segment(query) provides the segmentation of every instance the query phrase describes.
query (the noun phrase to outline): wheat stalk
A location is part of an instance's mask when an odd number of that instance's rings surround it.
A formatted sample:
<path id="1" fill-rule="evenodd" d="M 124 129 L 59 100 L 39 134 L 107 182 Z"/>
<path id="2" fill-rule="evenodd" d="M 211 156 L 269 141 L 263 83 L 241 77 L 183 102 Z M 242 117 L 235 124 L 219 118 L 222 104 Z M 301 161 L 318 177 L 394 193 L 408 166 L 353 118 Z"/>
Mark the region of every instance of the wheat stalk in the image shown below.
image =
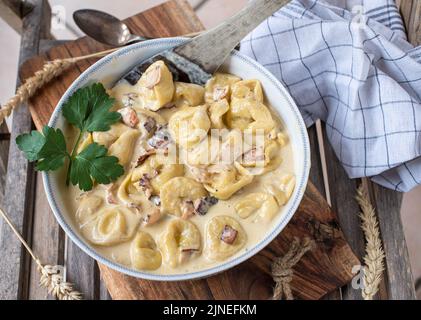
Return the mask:
<path id="1" fill-rule="evenodd" d="M 17 90 L 15 95 L 6 103 L 0 108 L 0 126 L 6 118 L 10 116 L 11 112 L 21 104 L 27 102 L 37 91 L 39 89 L 52 80 L 60 75 L 66 70 L 76 64 L 76 62 L 86 59 L 103 56 L 118 49 L 111 49 L 109 50 L 103 51 L 88 55 L 78 57 L 62 59 L 58 59 L 51 61 L 45 63 L 42 69 L 37 71 L 34 75 L 26 80 Z"/>
<path id="2" fill-rule="evenodd" d="M 360 217 L 362 224 L 362 229 L 364 233 L 366 244 L 365 251 L 366 253 L 363 259 L 365 264 L 363 278 L 364 287 L 362 291 L 362 297 L 366 300 L 372 300 L 375 295 L 378 291 L 384 269 L 383 261 L 385 256 L 382 246 L 378 224 L 374 209 L 362 185 L 357 190 L 356 199 L 361 209 Z"/>
<path id="3" fill-rule="evenodd" d="M 37 265 L 37 269 L 40 274 L 40 280 L 39 284 L 47 289 L 48 293 L 54 296 L 60 300 L 82 300 L 82 294 L 74 289 L 74 285 L 68 282 L 65 282 L 62 275 L 61 275 L 63 267 L 58 265 L 53 266 L 49 265 L 43 265 L 24 239 L 15 227 L 8 216 L 5 211 L 0 208 L 0 215 L 1 215 L 25 248 L 28 252 Z"/>

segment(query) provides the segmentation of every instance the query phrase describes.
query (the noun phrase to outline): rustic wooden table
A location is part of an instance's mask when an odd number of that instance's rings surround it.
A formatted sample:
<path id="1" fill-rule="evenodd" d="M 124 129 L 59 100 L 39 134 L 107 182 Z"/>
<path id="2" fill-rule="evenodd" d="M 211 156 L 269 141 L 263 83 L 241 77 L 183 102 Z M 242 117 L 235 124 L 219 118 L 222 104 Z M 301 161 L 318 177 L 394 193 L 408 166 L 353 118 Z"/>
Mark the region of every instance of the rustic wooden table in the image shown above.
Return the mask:
<path id="1" fill-rule="evenodd" d="M 23 155 L 13 142 L 18 134 L 32 130 L 33 124 L 27 107 L 23 105 L 14 112 L 12 133 L 8 133 L 3 125 L 0 129 L 0 203 L 9 214 L 17 227 L 44 262 L 66 265 L 66 278 L 77 284 L 85 299 L 111 299 L 101 279 L 97 264 L 68 239 L 58 225 L 48 205 L 40 177 L 36 174 L 32 165 L 27 162 Z M 354 199 L 356 187 L 362 183 L 368 189 L 372 201 L 376 206 L 383 243 L 386 256 L 385 260 L 386 268 L 377 299 L 415 299 L 415 291 L 400 216 L 402 194 L 388 190 L 373 184 L 367 180 L 350 180 L 340 166 L 323 133 L 321 124 L 317 129 L 313 127 L 308 130 L 312 149 L 312 162 L 311 179 L 316 186 L 326 197 L 339 216 L 341 226 L 352 247 L 360 258 L 364 255 L 364 240 L 357 214 L 359 209 Z M 46 291 L 38 286 L 39 276 L 25 251 L 6 225 L 0 220 L 0 299 L 49 299 Z M 20 63 L 37 54 L 57 44 L 57 40 L 51 40 L 49 29 L 51 10 L 46 0 L 31 0 L 13 9 L 22 16 L 22 36 L 20 58 Z M 421 0 L 396 0 L 404 18 L 410 41 L 415 44 L 421 43 Z M 352 289 L 349 284 L 328 295 L 325 299 L 361 299 L 361 291 Z"/>

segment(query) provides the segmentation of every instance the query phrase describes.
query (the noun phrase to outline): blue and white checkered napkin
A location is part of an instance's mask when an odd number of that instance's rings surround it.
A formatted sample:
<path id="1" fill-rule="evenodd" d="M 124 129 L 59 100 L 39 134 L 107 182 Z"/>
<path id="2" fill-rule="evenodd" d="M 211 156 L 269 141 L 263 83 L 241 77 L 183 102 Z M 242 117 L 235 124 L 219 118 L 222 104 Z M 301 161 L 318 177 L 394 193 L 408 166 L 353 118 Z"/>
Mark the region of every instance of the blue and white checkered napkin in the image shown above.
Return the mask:
<path id="1" fill-rule="evenodd" d="M 294 0 L 258 27 L 242 41 L 241 51 L 261 63 L 285 84 L 298 106 L 308 127 L 318 118 L 326 123 L 327 135 L 340 161 L 351 178 L 368 176 L 381 185 L 400 191 L 407 191 L 421 183 L 421 47 L 415 48 L 407 42 L 401 17 L 393 0 Z"/>

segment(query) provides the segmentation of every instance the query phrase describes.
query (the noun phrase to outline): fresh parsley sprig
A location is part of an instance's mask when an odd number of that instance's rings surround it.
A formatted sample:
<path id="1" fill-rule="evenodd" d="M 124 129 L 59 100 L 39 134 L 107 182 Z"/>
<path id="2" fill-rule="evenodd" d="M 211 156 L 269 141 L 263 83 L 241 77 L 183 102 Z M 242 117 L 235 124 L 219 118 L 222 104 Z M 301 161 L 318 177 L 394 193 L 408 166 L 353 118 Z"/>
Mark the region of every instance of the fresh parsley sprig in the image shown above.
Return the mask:
<path id="1" fill-rule="evenodd" d="M 69 162 L 66 179 L 66 185 L 70 182 L 85 191 L 91 190 L 95 181 L 102 184 L 107 184 L 115 180 L 124 173 L 124 169 L 118 162 L 118 158 L 111 156 L 107 156 L 108 150 L 103 146 L 93 142 L 78 154 L 77 152 L 80 141 L 86 132 L 110 131 L 110 126 L 120 120 L 121 116 L 118 112 L 109 111 L 114 103 L 114 99 L 109 96 L 101 83 L 95 83 L 89 86 L 77 90 L 62 107 L 63 115 L 68 122 L 79 129 L 79 134 L 70 153 L 67 148 L 65 138 L 61 130 L 45 126 L 41 133 L 36 131 L 18 136 L 16 142 L 20 150 L 24 152 L 27 159 L 32 162 L 37 160 L 36 169 L 40 171 L 53 171 L 63 167 L 67 158 Z"/>

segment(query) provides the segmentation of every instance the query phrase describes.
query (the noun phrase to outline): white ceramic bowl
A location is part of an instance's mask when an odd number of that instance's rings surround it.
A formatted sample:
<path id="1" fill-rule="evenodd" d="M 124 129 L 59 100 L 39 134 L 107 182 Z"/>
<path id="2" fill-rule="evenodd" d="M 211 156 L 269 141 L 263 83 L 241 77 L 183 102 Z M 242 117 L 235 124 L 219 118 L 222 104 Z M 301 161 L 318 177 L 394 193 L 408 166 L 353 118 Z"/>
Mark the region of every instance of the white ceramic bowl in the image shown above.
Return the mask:
<path id="1" fill-rule="evenodd" d="M 294 173 L 296 177 L 296 186 L 292 196 L 289 201 L 282 209 L 282 215 L 278 215 L 276 222 L 259 243 L 240 255 L 221 263 L 217 266 L 200 271 L 173 275 L 161 275 L 138 271 L 126 266 L 118 264 L 99 254 L 80 234 L 71 217 L 74 213 L 66 209 L 59 186 L 64 183 L 57 172 L 43 172 L 44 187 L 51 207 L 59 223 L 69 237 L 84 251 L 99 262 L 128 275 L 145 279 L 164 281 L 178 281 L 206 277 L 228 269 L 242 262 L 256 254 L 272 241 L 283 229 L 292 217 L 297 209 L 305 191 L 310 168 L 310 149 L 306 127 L 294 102 L 285 88 L 273 75 L 258 63 L 237 52 L 233 52 L 224 65 L 223 70 L 246 79 L 257 79 L 261 81 L 267 101 L 279 114 L 285 124 L 293 147 L 294 167 Z M 163 50 L 182 43 L 186 39 L 180 38 L 167 38 L 148 41 L 127 46 L 101 59 L 79 76 L 68 89 L 59 102 L 48 124 L 53 127 L 63 128 L 64 121 L 61 110 L 63 104 L 76 90 L 93 82 L 102 82 L 106 85 L 111 84 L 140 62 Z"/>

